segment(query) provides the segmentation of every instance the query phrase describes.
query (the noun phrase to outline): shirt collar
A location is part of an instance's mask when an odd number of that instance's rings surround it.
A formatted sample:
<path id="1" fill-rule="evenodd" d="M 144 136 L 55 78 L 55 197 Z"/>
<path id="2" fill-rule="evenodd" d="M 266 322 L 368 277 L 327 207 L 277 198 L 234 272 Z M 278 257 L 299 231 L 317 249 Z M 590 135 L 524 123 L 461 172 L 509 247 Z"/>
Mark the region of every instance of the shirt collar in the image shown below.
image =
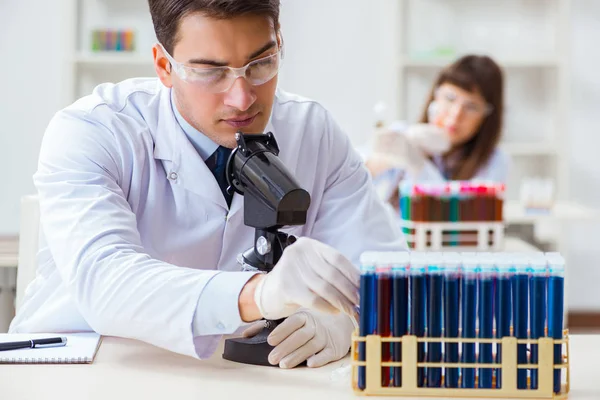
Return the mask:
<path id="1" fill-rule="evenodd" d="M 186 135 L 188 139 L 201 157 L 204 162 L 220 147 L 214 142 L 187 122 L 180 113 L 175 104 L 174 93 L 171 88 L 171 106 L 174 115 L 178 123 Z"/>

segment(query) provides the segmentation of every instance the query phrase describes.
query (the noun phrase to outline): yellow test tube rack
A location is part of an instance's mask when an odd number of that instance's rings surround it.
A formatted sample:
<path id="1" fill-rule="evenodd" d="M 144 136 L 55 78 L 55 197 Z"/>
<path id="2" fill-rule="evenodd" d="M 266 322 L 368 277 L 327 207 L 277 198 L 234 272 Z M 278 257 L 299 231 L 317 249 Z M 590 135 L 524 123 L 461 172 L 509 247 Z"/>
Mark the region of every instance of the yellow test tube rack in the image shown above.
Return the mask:
<path id="1" fill-rule="evenodd" d="M 543 399 L 566 399 L 570 390 L 569 344 L 568 331 L 564 330 L 563 339 L 557 340 L 551 338 L 529 339 L 518 339 L 514 337 L 504 337 L 500 339 L 466 338 L 444 338 L 418 337 L 411 335 L 400 337 L 382 337 L 378 335 L 370 335 L 361 338 L 355 333 L 352 338 L 351 354 L 352 358 L 352 385 L 356 394 L 370 396 L 410 396 L 464 398 Z M 439 363 L 419 362 L 417 356 L 418 343 L 457 343 L 461 344 L 472 343 L 494 343 L 502 345 L 502 363 L 455 363 L 443 362 Z M 492 368 L 502 371 L 502 387 L 489 389 L 469 388 L 446 388 L 442 379 L 442 387 L 417 387 L 417 370 L 419 368 Z M 538 369 L 538 389 L 517 389 L 517 369 Z M 538 364 L 517 364 L 517 344 L 538 345 Z M 382 387 L 382 367 L 401 367 L 402 387 Z M 402 355 L 402 362 L 382 362 L 382 343 L 401 343 Z M 553 373 L 555 369 L 562 369 L 566 380 L 562 385 L 560 393 L 553 393 Z M 358 372 L 359 366 L 365 367 L 365 390 L 358 389 Z M 562 345 L 562 364 L 554 365 L 554 345 Z M 366 361 L 359 361 L 358 342 L 365 342 Z"/>

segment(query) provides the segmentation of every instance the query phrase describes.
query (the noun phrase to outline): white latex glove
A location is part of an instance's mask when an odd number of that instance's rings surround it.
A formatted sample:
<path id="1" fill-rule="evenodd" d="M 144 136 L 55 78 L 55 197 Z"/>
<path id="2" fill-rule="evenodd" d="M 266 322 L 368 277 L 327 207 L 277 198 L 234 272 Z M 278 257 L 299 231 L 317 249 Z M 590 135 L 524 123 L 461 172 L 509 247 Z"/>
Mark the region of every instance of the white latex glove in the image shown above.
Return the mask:
<path id="1" fill-rule="evenodd" d="M 408 170 L 416 174 L 424 165 L 428 155 L 442 154 L 450 149 L 450 143 L 448 135 L 439 127 L 429 124 L 416 124 L 410 126 L 404 130 L 400 131 L 388 128 L 382 128 L 376 131 L 373 146 L 373 153 L 372 158 L 388 164 L 392 168 L 399 168 Z"/>
<path id="2" fill-rule="evenodd" d="M 410 143 L 430 156 L 442 154 L 450 150 L 451 144 L 449 136 L 443 129 L 432 124 L 424 123 L 420 123 L 416 124 L 410 125 L 406 131 L 406 135 Z"/>
<path id="3" fill-rule="evenodd" d="M 263 318 L 272 320 L 276 320 L 291 315 L 300 307 L 315 309 L 325 313 L 334 314 L 340 311 L 353 315 L 359 300 L 358 291 L 360 275 L 358 270 L 351 262 L 335 249 L 318 241 L 308 238 L 299 238 L 294 244 L 286 247 L 279 261 L 270 273 L 266 274 L 257 285 L 254 296 L 255 302 Z"/>
<path id="4" fill-rule="evenodd" d="M 351 343 L 351 336 L 354 328 L 349 316 L 345 314 L 331 315 L 309 310 L 302 309 L 284 320 L 269 336 L 267 340 L 270 345 L 275 347 L 269 355 L 268 359 L 271 364 L 278 365 L 282 368 L 294 368 L 307 359 L 307 367 L 320 367 L 343 357 L 348 353 Z"/>

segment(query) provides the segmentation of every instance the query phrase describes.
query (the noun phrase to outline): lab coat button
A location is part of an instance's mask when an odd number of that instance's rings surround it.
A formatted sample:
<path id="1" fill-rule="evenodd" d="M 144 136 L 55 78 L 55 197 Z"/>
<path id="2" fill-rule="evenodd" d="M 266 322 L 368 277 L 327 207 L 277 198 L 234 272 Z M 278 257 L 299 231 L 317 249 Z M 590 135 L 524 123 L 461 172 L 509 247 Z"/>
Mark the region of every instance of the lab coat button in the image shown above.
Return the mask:
<path id="1" fill-rule="evenodd" d="M 173 181 L 177 180 L 178 176 L 179 175 L 175 172 L 170 172 L 168 176 L 168 179 Z"/>

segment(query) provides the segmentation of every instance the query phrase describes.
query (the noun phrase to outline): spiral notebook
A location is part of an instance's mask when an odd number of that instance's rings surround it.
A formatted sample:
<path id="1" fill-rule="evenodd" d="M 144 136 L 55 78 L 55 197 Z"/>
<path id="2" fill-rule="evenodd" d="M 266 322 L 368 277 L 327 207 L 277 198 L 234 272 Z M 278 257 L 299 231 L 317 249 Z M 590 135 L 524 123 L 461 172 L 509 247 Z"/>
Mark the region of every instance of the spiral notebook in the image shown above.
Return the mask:
<path id="1" fill-rule="evenodd" d="M 4 351 L 0 351 L 0 364 L 14 363 L 29 364 L 81 364 L 92 363 L 94 359 L 100 344 L 101 338 L 99 334 L 92 332 L 87 332 L 83 333 L 47 333 L 25 334 L 0 334 L 0 343 L 5 342 L 14 342 L 40 338 L 61 337 L 66 337 L 67 341 L 66 345 L 62 347 L 38 348 L 30 349 L 32 348 Z"/>

